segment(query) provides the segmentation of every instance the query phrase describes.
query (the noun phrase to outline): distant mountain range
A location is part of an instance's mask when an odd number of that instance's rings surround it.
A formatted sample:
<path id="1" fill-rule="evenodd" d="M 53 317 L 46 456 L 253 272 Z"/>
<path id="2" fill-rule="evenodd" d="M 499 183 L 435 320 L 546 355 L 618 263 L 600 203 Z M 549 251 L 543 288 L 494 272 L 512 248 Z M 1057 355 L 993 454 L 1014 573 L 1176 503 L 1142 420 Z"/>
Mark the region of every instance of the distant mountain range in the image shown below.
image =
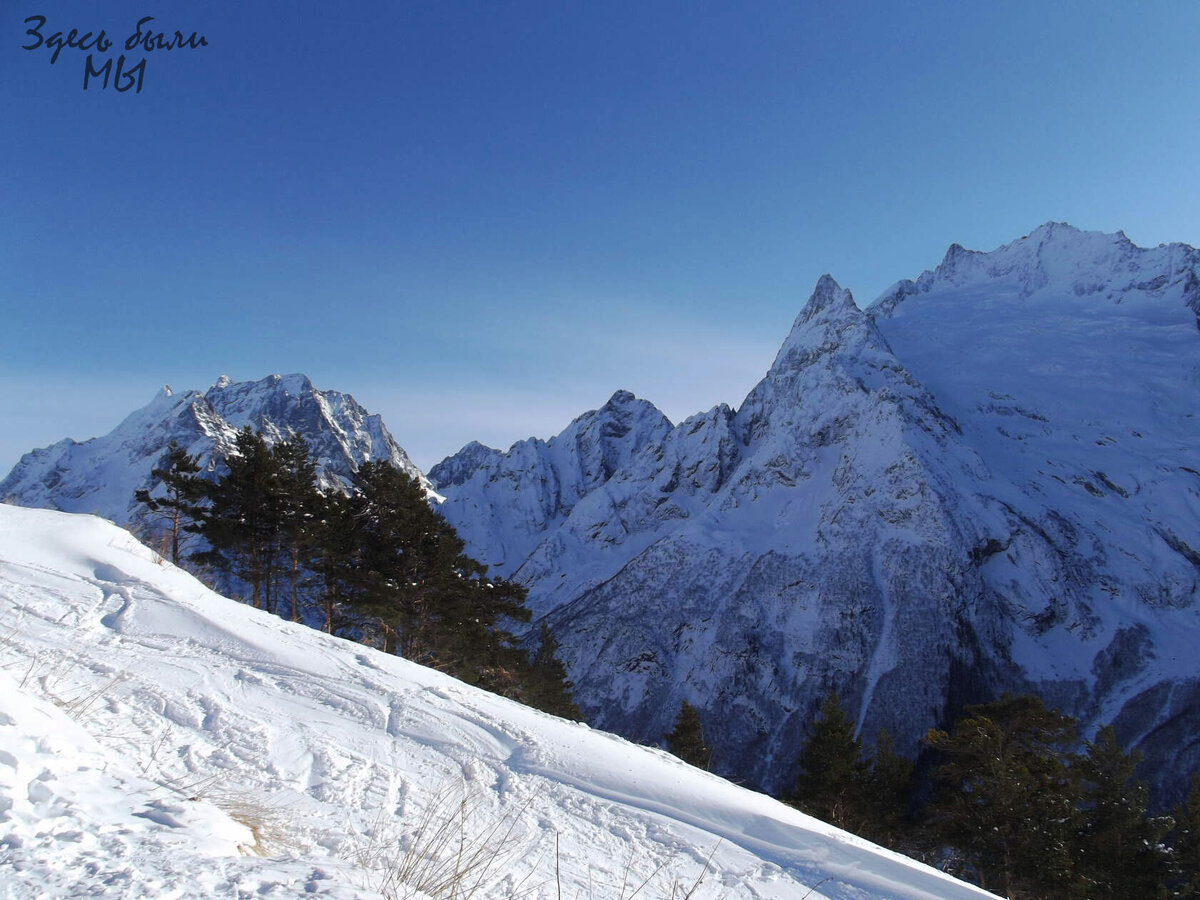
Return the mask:
<path id="1" fill-rule="evenodd" d="M 531 605 L 555 626 L 582 706 L 596 725 L 652 741 L 669 729 L 683 699 L 695 705 L 709 728 L 717 767 L 768 789 L 789 785 L 805 728 L 825 691 L 838 688 L 869 740 L 883 726 L 909 752 L 926 729 L 1001 691 L 1034 691 L 1091 725 L 1115 720 L 1121 739 L 1141 746 L 1162 795 L 1176 796 L 1200 761 L 1200 425 L 1195 417 L 1200 364 L 1200 252 L 1180 244 L 1141 250 L 1125 238 L 1050 224 L 989 254 L 951 247 L 940 267 L 892 287 L 864 311 L 828 276 L 821 279 L 763 380 L 735 411 L 723 405 L 674 425 L 649 403 L 622 392 L 551 439 L 522 441 L 504 453 L 474 444 L 429 471 L 446 515 L 480 558 L 531 586 Z"/>
<path id="2" fill-rule="evenodd" d="M 1200 369 L 1200 251 L 1181 244 L 1139 249 L 1126 238 L 1050 224 L 989 254 L 952 246 L 938 268 L 893 286 L 864 311 L 827 275 L 820 280 L 767 373 L 736 410 L 723 405 L 674 425 L 650 403 L 622 391 L 551 439 L 521 441 L 505 452 L 473 443 L 429 471 L 443 511 L 480 560 L 528 585 L 532 609 L 555 627 L 581 705 L 595 725 L 653 742 L 671 727 L 683 699 L 701 711 L 717 769 L 769 790 L 790 784 L 806 726 L 827 690 L 837 687 L 868 740 L 883 726 L 909 752 L 926 729 L 1001 691 L 1034 691 L 1091 727 L 1113 720 L 1123 741 L 1141 747 L 1160 799 L 1174 798 L 1200 764 L 1200 431 L 1194 412 Z M 219 383 L 203 395 L 161 396 L 104 439 L 64 443 L 26 455 L 0 488 L 10 502 L 129 518 L 131 498 L 172 436 L 195 453 L 220 454 L 241 424 L 306 436 L 330 484 L 370 457 L 415 470 L 383 426 L 345 395 L 317 391 L 299 375 L 250 384 Z"/>
<path id="3" fill-rule="evenodd" d="M 346 393 L 317 390 L 305 375 L 273 375 L 254 382 L 234 382 L 224 375 L 206 391 L 190 390 L 178 394 L 164 386 L 148 405 L 130 415 L 108 435 L 79 443 L 69 439 L 24 455 L 0 486 L 0 500 L 15 504 L 99 515 L 123 525 L 135 521 L 140 513 L 133 499 L 134 490 L 154 488 L 150 473 L 161 461 L 169 443 L 174 440 L 210 470 L 232 449 L 237 431 L 248 425 L 272 442 L 297 434 L 303 436 L 318 467 L 318 478 L 324 489 L 346 484 L 360 463 L 369 460 L 387 461 L 423 481 L 424 477 L 393 438 L 378 415 L 371 415 Z"/>

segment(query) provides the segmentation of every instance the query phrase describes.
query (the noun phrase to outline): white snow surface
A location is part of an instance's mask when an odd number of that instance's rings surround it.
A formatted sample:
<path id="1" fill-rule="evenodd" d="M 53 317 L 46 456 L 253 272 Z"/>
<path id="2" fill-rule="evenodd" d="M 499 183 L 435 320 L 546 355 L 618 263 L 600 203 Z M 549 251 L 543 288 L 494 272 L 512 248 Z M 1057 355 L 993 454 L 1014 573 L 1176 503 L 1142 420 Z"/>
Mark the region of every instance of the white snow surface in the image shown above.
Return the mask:
<path id="1" fill-rule="evenodd" d="M 908 754 L 928 728 L 1004 691 L 1034 692 L 1078 719 L 1085 734 L 1112 721 L 1123 744 L 1140 748 L 1159 803 L 1179 800 L 1200 757 L 1200 426 L 1194 410 L 1200 378 L 1200 251 L 1180 244 L 1138 249 L 1122 234 L 1099 234 L 1052 222 L 988 254 L 952 246 L 939 267 L 893 287 L 865 311 L 828 275 L 820 279 L 767 373 L 736 410 L 722 405 L 673 426 L 647 401 L 622 392 L 548 441 L 524 440 L 505 453 L 474 445 L 429 470 L 445 514 L 477 557 L 529 586 L 529 606 L 553 626 L 580 705 L 594 724 L 643 740 L 668 731 L 683 700 L 695 706 L 711 732 L 715 765 L 752 784 L 780 790 L 794 778 L 795 754 L 826 691 L 836 686 L 868 742 L 884 727 Z"/>
<path id="2" fill-rule="evenodd" d="M 412 843 L 426 810 L 434 822 L 451 820 L 463 798 L 471 805 L 467 833 L 497 828 L 496 851 L 487 855 L 476 897 L 609 898 L 628 896 L 647 878 L 640 896 L 665 898 L 676 880 L 688 888 L 700 877 L 697 898 L 983 898 L 988 894 L 651 749 L 522 707 L 406 661 L 283 621 L 215 594 L 113 525 L 95 517 L 0 505 L 0 833 L 0 896 L 14 899 L 83 896 L 156 897 L 381 897 L 386 868 L 359 865 L 364 847 L 395 862 Z"/>
<path id="3" fill-rule="evenodd" d="M 145 407 L 134 412 L 107 435 L 80 442 L 68 439 L 25 454 L 9 475 L 0 482 L 0 502 L 95 514 L 122 524 L 137 523 L 142 511 L 133 499 L 136 489 L 162 490 L 150 471 L 159 466 L 172 439 L 197 459 L 204 469 L 211 471 L 233 450 L 236 434 L 247 425 L 272 444 L 298 434 L 307 442 L 322 488 L 344 488 L 360 464 L 369 460 L 387 461 L 431 489 L 424 476 L 396 442 L 378 415 L 371 415 L 349 395 L 337 391 L 317 389 L 305 375 L 271 375 L 256 381 L 236 382 L 224 375 L 205 392 L 193 390 L 175 392 L 165 385 Z"/>

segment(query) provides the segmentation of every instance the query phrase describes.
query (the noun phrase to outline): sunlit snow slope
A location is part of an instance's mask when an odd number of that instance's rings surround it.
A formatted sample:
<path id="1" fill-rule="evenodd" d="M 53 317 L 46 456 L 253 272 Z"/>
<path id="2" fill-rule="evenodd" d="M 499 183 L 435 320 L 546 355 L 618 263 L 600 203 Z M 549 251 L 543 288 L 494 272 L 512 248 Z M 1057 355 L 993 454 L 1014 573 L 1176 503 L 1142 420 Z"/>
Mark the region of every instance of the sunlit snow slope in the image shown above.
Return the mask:
<path id="1" fill-rule="evenodd" d="M 736 410 L 723 405 L 673 425 L 647 401 L 622 391 L 548 440 L 524 440 L 503 453 L 474 444 L 429 471 L 447 516 L 474 555 L 529 586 L 530 607 L 554 629 L 581 707 L 594 725 L 651 741 L 670 730 L 684 700 L 698 709 L 719 771 L 780 791 L 794 783 L 797 752 L 827 691 L 835 687 L 868 742 L 884 727 L 910 756 L 929 727 L 951 723 L 968 704 L 1031 691 L 1078 719 L 1084 734 L 1112 722 L 1123 745 L 1137 747 L 1159 806 L 1180 800 L 1200 759 L 1200 424 L 1194 412 L 1200 377 L 1200 250 L 1180 244 L 1140 249 L 1125 238 L 1052 223 L 990 253 L 951 247 L 941 266 L 893 287 L 865 311 L 829 275 L 820 279 L 767 373 Z"/>
<path id="2" fill-rule="evenodd" d="M 396 843 L 413 839 L 427 809 L 435 820 L 451 820 L 466 797 L 469 833 L 498 826 L 477 897 L 622 897 L 649 879 L 639 896 L 668 897 L 675 880 L 688 887 L 703 875 L 696 897 L 961 898 L 990 896 L 650 749 L 521 707 L 394 657 L 293 625 L 216 595 L 114 526 L 98 518 L 0 505 L 0 863 L 0 895 L 21 898 L 109 894 L 126 897 L 295 896 L 376 896 L 385 872 L 359 863 L 366 856 L 400 858 Z"/>

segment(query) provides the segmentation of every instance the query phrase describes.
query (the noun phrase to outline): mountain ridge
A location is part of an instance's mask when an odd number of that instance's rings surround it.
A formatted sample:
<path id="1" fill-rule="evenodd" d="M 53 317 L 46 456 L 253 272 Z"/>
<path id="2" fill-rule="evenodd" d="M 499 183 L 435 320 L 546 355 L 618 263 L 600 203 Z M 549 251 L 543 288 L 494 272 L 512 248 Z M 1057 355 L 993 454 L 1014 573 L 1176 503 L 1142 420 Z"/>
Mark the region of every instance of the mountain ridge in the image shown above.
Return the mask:
<path id="1" fill-rule="evenodd" d="M 177 392 L 164 385 L 147 405 L 133 412 L 108 434 L 81 442 L 67 439 L 24 455 L 0 485 L 0 500 L 18 504 L 97 514 L 123 525 L 138 522 L 140 511 L 132 496 L 135 490 L 157 488 L 151 474 L 172 440 L 198 459 L 203 470 L 212 471 L 233 449 L 237 430 L 249 425 L 272 444 L 293 434 L 303 435 L 318 469 L 318 480 L 323 488 L 345 488 L 359 464 L 368 460 L 385 460 L 421 481 L 429 489 L 428 482 L 388 431 L 380 416 L 369 413 L 347 393 L 318 390 L 306 375 L 270 375 L 256 381 L 236 382 L 223 374 L 209 389 Z"/>
<path id="2" fill-rule="evenodd" d="M 1127 239 L 1052 223 L 986 254 L 952 245 L 937 268 L 891 288 L 864 310 L 828 275 L 819 280 L 767 374 L 736 410 L 721 406 L 644 439 L 640 450 L 567 509 L 548 516 L 537 491 L 548 475 L 537 463 L 494 450 L 446 460 L 430 472 L 446 499 L 442 509 L 472 549 L 530 586 L 530 606 L 555 626 L 581 706 L 600 724 L 646 741 L 663 734 L 684 699 L 721 731 L 712 752 L 721 769 L 773 790 L 787 786 L 796 750 L 823 691 L 839 687 L 868 740 L 882 724 L 911 752 L 923 730 L 1002 690 L 1035 691 L 1093 727 L 1116 719 L 1122 740 L 1142 745 L 1160 797 L 1178 796 L 1200 757 L 1197 682 L 1178 634 L 1200 639 L 1196 608 L 1200 497 L 1189 469 L 1200 471 L 1186 395 L 1200 373 L 1195 290 L 1200 253 L 1182 244 L 1140 249 Z M 438 477 L 453 469 L 455 485 Z"/>
<path id="3" fill-rule="evenodd" d="M 885 727 L 910 754 L 925 730 L 1004 690 L 1035 692 L 1081 720 L 1085 730 L 1116 721 L 1120 740 L 1142 750 L 1160 802 L 1178 797 L 1200 760 L 1200 680 L 1191 661 L 1200 638 L 1200 436 L 1189 399 L 1200 386 L 1200 252 L 1179 243 L 1139 249 L 1126 238 L 1050 223 L 987 254 L 951 245 L 938 267 L 892 286 L 864 310 L 830 275 L 818 280 L 766 374 L 735 410 L 724 403 L 674 424 L 648 401 L 621 390 L 550 438 L 517 441 L 506 452 L 473 442 L 429 470 L 445 516 L 490 570 L 526 583 L 535 618 L 553 625 L 581 706 L 595 723 L 641 741 L 658 741 L 686 700 L 717 733 L 711 747 L 718 769 L 770 790 L 789 788 L 798 747 L 825 691 L 838 688 L 864 738 Z M 66 442 L 27 456 L 24 502 L 49 505 L 65 481 L 95 461 Z M 126 421 L 163 445 L 179 400 L 166 393 Z M 233 415 L 278 423 L 231 381 L 212 386 Z M 275 381 L 269 396 L 302 393 L 302 375 Z M 215 418 L 204 432 L 199 402 L 188 420 L 202 433 L 224 434 Z M 363 413 L 340 431 L 362 430 Z"/>

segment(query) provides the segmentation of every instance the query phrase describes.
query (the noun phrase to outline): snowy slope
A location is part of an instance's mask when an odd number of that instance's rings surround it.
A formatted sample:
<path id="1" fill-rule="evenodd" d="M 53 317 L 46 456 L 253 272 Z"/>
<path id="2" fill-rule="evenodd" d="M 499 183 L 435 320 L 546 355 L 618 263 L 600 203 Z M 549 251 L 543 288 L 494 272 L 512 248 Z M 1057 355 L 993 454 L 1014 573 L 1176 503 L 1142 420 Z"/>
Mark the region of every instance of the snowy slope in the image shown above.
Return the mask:
<path id="1" fill-rule="evenodd" d="M 450 824 L 463 796 L 472 806 L 467 830 L 497 829 L 499 852 L 487 854 L 479 897 L 621 897 L 649 878 L 642 896 L 669 896 L 674 879 L 689 886 L 704 873 L 696 897 L 961 898 L 990 896 L 650 749 L 504 701 L 413 664 L 291 624 L 217 596 L 115 527 L 97 518 L 0 505 L 0 701 L 0 896 L 24 898 L 108 894 L 126 897 L 377 896 L 385 873 L 360 865 L 415 837 L 426 809 Z"/>
<path id="2" fill-rule="evenodd" d="M 298 433 L 306 439 L 323 485 L 332 487 L 350 477 L 362 461 L 384 460 L 418 478 L 424 479 L 378 417 L 367 412 L 349 394 L 317 390 L 305 375 L 272 375 L 255 382 L 233 382 L 224 375 L 204 393 L 193 391 L 175 393 L 165 386 L 147 406 L 134 412 L 109 434 L 80 443 L 69 439 L 26 454 L 0 484 L 0 500 L 16 504 L 96 514 L 122 524 L 136 522 L 139 511 L 133 500 L 134 490 L 155 487 L 150 472 L 159 464 L 170 441 L 175 441 L 210 469 L 232 449 L 236 433 L 247 424 L 272 443 Z"/>
<path id="3" fill-rule="evenodd" d="M 518 444 L 506 454 L 476 445 L 430 470 L 445 513 L 479 556 L 529 584 L 531 606 L 555 625 L 582 707 L 600 726 L 651 741 L 669 730 L 682 699 L 694 704 L 712 729 L 718 766 L 776 790 L 790 783 L 797 747 L 824 691 L 837 686 L 869 740 L 882 725 L 909 751 L 929 726 L 1003 690 L 1038 692 L 1091 727 L 1115 720 L 1122 740 L 1141 746 L 1160 797 L 1177 793 L 1200 762 L 1200 676 L 1193 649 L 1200 641 L 1200 433 L 1193 406 L 1200 366 L 1200 252 L 1178 244 L 1145 251 L 1124 238 L 1050 225 L 989 254 L 952 247 L 939 269 L 897 285 L 866 312 L 827 275 L 819 282 L 766 376 L 735 412 L 722 405 L 671 428 L 648 403 L 619 392 L 605 410 L 639 405 L 626 430 L 596 429 L 612 412 L 587 413 L 556 439 Z M 583 426 L 592 445 L 636 447 L 612 470 L 588 466 L 563 438 Z M 583 492 L 557 488 L 576 471 L 600 472 Z"/>

